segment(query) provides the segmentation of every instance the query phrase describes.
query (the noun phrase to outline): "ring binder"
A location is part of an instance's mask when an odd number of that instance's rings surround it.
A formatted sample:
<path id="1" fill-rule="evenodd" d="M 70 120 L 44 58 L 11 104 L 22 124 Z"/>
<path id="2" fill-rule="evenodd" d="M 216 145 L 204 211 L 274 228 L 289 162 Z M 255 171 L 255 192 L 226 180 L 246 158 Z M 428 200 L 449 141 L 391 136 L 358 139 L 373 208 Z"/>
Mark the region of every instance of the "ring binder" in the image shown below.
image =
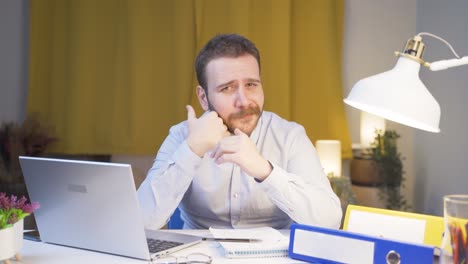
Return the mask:
<path id="1" fill-rule="evenodd" d="M 328 263 L 370 264 L 377 263 L 433 263 L 434 253 L 434 247 L 381 238 L 344 231 L 298 224 L 292 224 L 290 233 L 289 256 L 294 259 L 311 262 Z"/>
<path id="2" fill-rule="evenodd" d="M 353 205 L 348 205 L 345 216 L 343 230 L 374 236 L 383 237 L 390 239 L 400 240 L 411 243 L 420 243 L 436 247 L 441 245 L 442 241 L 442 235 L 444 231 L 444 221 L 443 217 L 399 211 L 377 208 Z"/>

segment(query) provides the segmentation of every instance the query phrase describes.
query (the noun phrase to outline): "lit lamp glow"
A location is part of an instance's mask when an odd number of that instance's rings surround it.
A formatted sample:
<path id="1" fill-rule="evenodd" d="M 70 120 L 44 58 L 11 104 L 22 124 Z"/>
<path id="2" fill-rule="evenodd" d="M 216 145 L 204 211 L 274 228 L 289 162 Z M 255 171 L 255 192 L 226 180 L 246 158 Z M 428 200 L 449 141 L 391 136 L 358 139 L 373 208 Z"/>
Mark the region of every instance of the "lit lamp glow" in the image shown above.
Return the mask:
<path id="1" fill-rule="evenodd" d="M 332 174 L 334 176 L 341 176 L 342 165 L 341 154 L 341 144 L 339 140 L 318 140 L 316 143 L 316 149 L 318 153 L 320 160 L 326 175 Z"/>
<path id="2" fill-rule="evenodd" d="M 381 131 L 382 134 L 385 130 L 385 119 L 375 115 L 362 111 L 361 110 L 360 123 L 360 143 L 361 143 L 360 147 L 366 149 L 371 147 L 371 145 L 374 141 L 376 130 Z"/>
<path id="3" fill-rule="evenodd" d="M 356 83 L 347 97 L 344 102 L 349 105 L 359 109 L 382 117 L 386 119 L 416 128 L 432 132 L 439 132 L 440 111 L 440 106 L 419 78 L 419 72 L 421 65 L 428 67 L 433 71 L 442 70 L 462 65 L 468 64 L 468 56 L 460 58 L 456 53 L 448 42 L 439 37 L 429 33 L 422 32 L 408 40 L 405 49 L 402 53 L 396 52 L 399 58 L 394 68 L 389 71 L 372 76 L 361 80 Z M 438 61 L 430 63 L 423 61 L 422 56 L 425 46 L 422 40 L 422 35 L 430 36 L 440 40 L 449 46 L 456 58 L 455 59 Z"/>

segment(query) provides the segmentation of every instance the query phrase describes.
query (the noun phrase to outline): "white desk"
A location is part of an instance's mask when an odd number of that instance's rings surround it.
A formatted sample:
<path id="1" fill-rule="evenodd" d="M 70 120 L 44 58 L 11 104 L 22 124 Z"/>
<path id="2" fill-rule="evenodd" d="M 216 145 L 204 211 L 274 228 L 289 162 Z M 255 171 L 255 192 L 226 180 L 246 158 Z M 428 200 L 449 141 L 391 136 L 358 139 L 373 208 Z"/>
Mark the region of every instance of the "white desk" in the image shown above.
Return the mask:
<path id="1" fill-rule="evenodd" d="M 127 264 L 140 264 L 149 262 L 140 260 L 107 254 L 61 246 L 52 245 L 46 243 L 24 240 L 24 244 L 20 252 L 22 259 L 21 261 L 11 261 L 12 264 L 22 263 L 23 264 L 57 264 L 68 263 L 72 264 L 93 263 L 108 264 L 106 263 Z M 203 253 L 212 256 L 214 264 L 221 263 L 263 263 L 267 264 L 284 263 L 306 263 L 288 258 L 276 258 L 236 259 L 229 259 L 224 257 L 224 253 L 218 242 L 208 241 L 204 241 L 196 245 L 179 251 L 172 255 L 183 256 L 193 253 Z M 167 232 L 179 232 L 188 234 L 203 235 L 207 235 L 210 233 L 206 230 L 171 230 Z M 282 234 L 289 235 L 289 230 L 282 230 Z"/>

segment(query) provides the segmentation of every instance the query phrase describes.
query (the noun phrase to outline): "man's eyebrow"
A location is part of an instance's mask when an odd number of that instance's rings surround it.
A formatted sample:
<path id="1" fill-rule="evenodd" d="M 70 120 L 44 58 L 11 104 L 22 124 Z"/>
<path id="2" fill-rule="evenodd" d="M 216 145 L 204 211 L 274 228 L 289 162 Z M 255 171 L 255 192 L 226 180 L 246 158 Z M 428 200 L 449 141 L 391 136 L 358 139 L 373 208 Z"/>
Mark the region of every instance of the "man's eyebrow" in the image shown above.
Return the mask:
<path id="1" fill-rule="evenodd" d="M 217 86 L 215 87 L 218 89 L 232 84 L 236 82 L 233 80 L 231 81 L 230 81 L 220 84 Z"/>
<path id="2" fill-rule="evenodd" d="M 260 83 L 262 82 L 258 79 L 250 78 L 247 79 L 248 82 L 253 82 Z"/>

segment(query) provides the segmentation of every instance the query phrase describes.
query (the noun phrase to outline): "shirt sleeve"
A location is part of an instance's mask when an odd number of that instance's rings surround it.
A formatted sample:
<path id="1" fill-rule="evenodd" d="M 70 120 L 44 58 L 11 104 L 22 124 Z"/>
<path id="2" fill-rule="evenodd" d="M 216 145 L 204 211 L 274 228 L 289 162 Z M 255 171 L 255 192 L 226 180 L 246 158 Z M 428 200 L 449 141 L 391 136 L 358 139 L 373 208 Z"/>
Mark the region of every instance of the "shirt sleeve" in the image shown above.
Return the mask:
<path id="1" fill-rule="evenodd" d="M 293 138 L 284 146 L 285 150 L 289 152 L 287 164 L 284 168 L 270 161 L 273 167 L 272 172 L 263 182 L 259 183 L 275 204 L 290 217 L 293 221 L 303 224 L 314 225 L 332 228 L 337 228 L 341 225 L 342 212 L 340 201 L 331 188 L 330 183 L 323 170 L 319 160 L 318 155 L 313 145 L 307 136 L 303 127 L 299 126 L 288 134 Z"/>
<path id="2" fill-rule="evenodd" d="M 145 226 L 148 229 L 159 229 L 165 225 L 179 204 L 190 185 L 194 176 L 194 173 L 201 162 L 201 158 L 191 151 L 185 140 L 185 124 L 183 123 L 171 128 L 170 133 L 161 146 L 152 167 L 149 171 L 146 178 L 138 189 L 137 194 L 141 209 Z"/>

